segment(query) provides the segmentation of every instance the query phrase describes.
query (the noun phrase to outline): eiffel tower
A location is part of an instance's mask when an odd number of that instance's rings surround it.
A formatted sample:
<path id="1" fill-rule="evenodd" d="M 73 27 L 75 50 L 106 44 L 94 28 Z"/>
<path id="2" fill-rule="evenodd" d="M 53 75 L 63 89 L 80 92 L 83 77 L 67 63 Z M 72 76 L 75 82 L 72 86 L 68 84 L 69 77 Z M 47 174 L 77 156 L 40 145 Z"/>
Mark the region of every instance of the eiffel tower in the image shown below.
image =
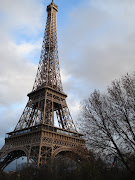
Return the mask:
<path id="1" fill-rule="evenodd" d="M 30 159 L 38 167 L 46 163 L 49 159 L 53 159 L 56 155 L 62 152 L 77 152 L 78 147 L 85 147 L 85 141 L 82 137 L 82 134 L 78 133 L 69 111 L 66 101 L 67 95 L 63 91 L 62 83 L 61 80 L 59 63 L 58 52 L 57 33 L 56 16 L 58 9 L 57 5 L 54 4 L 53 0 L 52 0 L 51 4 L 47 6 L 47 13 L 48 13 L 45 32 L 42 47 L 41 54 L 36 77 L 32 91 L 28 95 L 29 99 L 19 121 L 16 126 L 13 132 L 7 133 L 5 140 L 5 144 L 0 151 L 0 170 L 2 170 L 9 164 L 13 161 L 23 156 L 27 156 L 27 164 L 29 164 Z M 54 127 L 54 119 L 57 119 L 59 127 Z"/>

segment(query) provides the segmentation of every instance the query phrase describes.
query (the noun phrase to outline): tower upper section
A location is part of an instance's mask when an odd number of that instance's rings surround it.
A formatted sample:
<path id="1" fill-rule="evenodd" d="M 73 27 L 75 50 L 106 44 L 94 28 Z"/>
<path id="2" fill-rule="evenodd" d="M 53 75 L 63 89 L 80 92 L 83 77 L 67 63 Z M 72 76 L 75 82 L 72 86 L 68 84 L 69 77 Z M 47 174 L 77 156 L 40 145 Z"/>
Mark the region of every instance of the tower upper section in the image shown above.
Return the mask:
<path id="1" fill-rule="evenodd" d="M 53 10 L 57 11 L 58 13 L 58 6 L 54 4 L 53 0 L 50 5 L 47 6 L 47 12 L 49 12 Z"/>
<path id="2" fill-rule="evenodd" d="M 33 87 L 33 91 L 35 91 L 42 88 L 46 86 L 48 86 L 58 91 L 63 92 L 63 90 L 61 80 L 59 62 L 58 51 L 57 32 L 56 15 L 58 11 L 58 6 L 54 4 L 53 0 L 50 5 L 47 6 L 47 19 L 45 31 L 44 36 L 41 53 L 38 69 L 34 85 Z"/>
<path id="3" fill-rule="evenodd" d="M 58 9 L 56 5 L 52 1 L 50 5 L 47 8 L 47 19 L 43 42 L 42 47 L 40 59 L 38 67 L 37 73 L 32 92 L 28 94 L 29 98 L 28 102 L 19 121 L 16 126 L 14 131 L 16 131 L 32 127 L 33 126 L 41 125 L 42 124 L 54 127 L 54 122 L 56 117 L 60 128 L 70 131 L 77 132 L 75 125 L 73 121 L 66 102 L 66 98 L 67 96 L 63 91 L 60 74 L 59 62 L 58 53 L 57 30 L 56 20 L 56 16 Z"/>

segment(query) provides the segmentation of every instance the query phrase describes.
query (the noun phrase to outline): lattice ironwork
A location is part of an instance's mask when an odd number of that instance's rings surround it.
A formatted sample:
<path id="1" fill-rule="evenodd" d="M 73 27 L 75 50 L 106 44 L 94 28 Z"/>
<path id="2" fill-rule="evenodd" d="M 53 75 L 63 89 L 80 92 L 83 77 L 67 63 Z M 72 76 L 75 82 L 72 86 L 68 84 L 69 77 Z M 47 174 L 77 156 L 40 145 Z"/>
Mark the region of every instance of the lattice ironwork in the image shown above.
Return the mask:
<path id="1" fill-rule="evenodd" d="M 56 14 L 58 10 L 58 8 L 53 2 L 48 6 L 47 7 L 47 11 L 48 13 L 46 27 L 44 35 L 44 38 L 42 47 L 40 60 L 38 68 L 36 77 L 32 91 L 28 96 L 29 96 L 29 100 L 19 121 L 15 128 L 15 131 L 18 130 L 40 124 L 44 123 L 45 124 L 54 125 L 54 112 L 56 112 L 57 116 L 56 116 L 60 127 L 74 131 L 77 131 L 71 116 L 67 105 L 65 100 L 67 96 L 63 92 L 63 90 L 61 80 L 59 63 L 58 52 L 57 31 L 56 18 Z"/>
<path id="2" fill-rule="evenodd" d="M 45 86 L 49 86 L 59 91 L 63 91 L 61 80 L 59 63 L 58 50 L 57 33 L 56 14 L 58 10 L 58 7 L 52 2 L 47 8 L 48 15 L 47 20 L 42 47 L 39 65 L 38 68 L 37 74 L 33 88 L 33 91 Z"/>
<path id="3" fill-rule="evenodd" d="M 2 163 L 0 163 L 0 169 L 2 170 L 9 164 L 16 159 L 17 159 L 23 156 L 27 156 L 26 155 L 23 151 L 19 150 L 15 151 L 13 151 L 7 154 L 4 158 L 4 159 Z"/>
<path id="4" fill-rule="evenodd" d="M 56 21 L 56 14 L 59 8 L 52 1 L 50 5 L 46 7 L 48 13 L 46 26 L 42 48 L 41 55 L 37 72 L 32 92 L 28 94 L 29 99 L 19 121 L 16 126 L 13 132 L 7 133 L 8 137 L 5 138 L 5 144 L 0 151 L 0 170 L 3 170 L 9 163 L 18 158 L 24 155 L 27 157 L 27 165 L 30 159 L 34 162 L 37 167 L 41 166 L 43 164 L 47 163 L 48 160 L 53 157 L 54 158 L 59 152 L 64 151 L 73 151 L 78 147 L 85 147 L 85 141 L 77 131 L 73 121 L 67 105 L 66 100 L 67 95 L 63 91 L 60 74 L 59 60 L 58 55 L 57 30 Z M 60 128 L 54 126 L 54 120 L 56 116 Z"/>

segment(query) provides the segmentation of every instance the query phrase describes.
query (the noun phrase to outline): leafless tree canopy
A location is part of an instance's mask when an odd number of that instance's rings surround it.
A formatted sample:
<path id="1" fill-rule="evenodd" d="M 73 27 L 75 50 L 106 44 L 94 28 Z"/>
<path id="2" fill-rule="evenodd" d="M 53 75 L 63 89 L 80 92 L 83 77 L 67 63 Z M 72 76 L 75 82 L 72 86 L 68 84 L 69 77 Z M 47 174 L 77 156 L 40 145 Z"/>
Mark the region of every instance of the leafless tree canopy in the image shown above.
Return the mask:
<path id="1" fill-rule="evenodd" d="M 88 141 L 88 145 L 90 149 L 99 153 L 99 152 L 109 157 L 117 156 L 119 160 L 130 172 L 133 172 L 133 168 L 135 167 L 135 160 L 134 156 L 135 150 L 135 73 L 130 75 L 128 74 L 120 79 L 113 81 L 110 87 L 109 86 L 105 95 L 96 90 L 91 94 L 89 98 L 85 100 L 82 104 L 81 122 L 82 122 L 81 126 L 83 131 L 86 132 L 86 136 Z"/>

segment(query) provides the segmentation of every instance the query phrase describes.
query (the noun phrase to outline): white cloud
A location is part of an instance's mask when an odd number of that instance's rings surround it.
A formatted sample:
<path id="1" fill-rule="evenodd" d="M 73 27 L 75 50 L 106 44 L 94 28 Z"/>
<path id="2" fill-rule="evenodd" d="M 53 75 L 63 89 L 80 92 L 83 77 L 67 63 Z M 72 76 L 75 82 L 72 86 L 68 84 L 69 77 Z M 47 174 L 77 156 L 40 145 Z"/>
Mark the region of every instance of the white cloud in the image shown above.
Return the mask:
<path id="1" fill-rule="evenodd" d="M 34 63 L 32 63 L 33 58 L 29 59 L 30 54 L 32 54 L 31 56 L 37 55 L 39 52 L 39 48 L 41 48 L 41 37 L 38 38 L 38 34 L 43 30 L 42 19 L 43 21 L 42 14 L 42 4 L 37 0 L 15 0 L 9 1 L 11 0 L 6 0 L 4 1 L 0 1 L 1 4 L 0 9 L 0 23 L 1 27 L 0 32 L 0 118 L 0 138 L 1 136 L 0 143 L 0 148 L 4 143 L 4 137 L 6 132 L 13 131 L 22 113 L 26 103 L 28 99 L 27 94 L 32 90 L 32 86 L 36 75 L 37 67 Z M 19 37 L 19 45 L 17 42 L 16 44 L 17 36 Z M 33 39 L 31 41 L 31 37 L 34 35 Z M 28 37 L 30 36 L 30 38 L 26 38 L 25 35 Z M 25 39 L 22 39 L 24 35 Z M 40 59 L 36 60 L 33 61 L 37 61 Z"/>
<path id="2" fill-rule="evenodd" d="M 28 93 L 32 90 L 32 85 L 33 85 L 37 69 L 37 66 L 30 62 L 22 56 L 24 56 L 24 55 L 36 50 L 39 47 L 29 44 L 17 45 L 4 32 L 0 31 L 0 40 L 1 38 L 0 45 L 0 125 L 0 138 L 1 136 L 0 143 L 0 148 L 4 144 L 4 140 L 5 134 L 6 133 L 10 131 L 13 131 L 22 113 L 26 103 L 28 99 L 27 94 Z M 32 48 L 27 48 L 30 47 Z M 23 51 L 23 55 L 22 54 Z"/>
<path id="3" fill-rule="evenodd" d="M 25 44 L 25 42 L 23 43 L 18 45 L 12 44 L 16 46 L 18 53 L 23 55 L 31 53 L 32 51 L 38 48 L 39 50 L 39 47 L 42 48 L 40 46 L 38 47 L 36 43 L 35 44 L 31 44 L 26 42 Z"/>
<path id="4" fill-rule="evenodd" d="M 1 15 L 3 19 L 4 19 L 3 24 L 5 27 L 5 29 L 10 31 L 12 28 L 15 29 L 24 31 L 24 32 L 29 34 L 36 33 L 40 30 L 43 25 L 42 22 L 42 18 L 43 6 L 41 3 L 41 1 L 35 0 L 11 0 L 1 0 L 0 3 L 1 4 L 0 9 Z"/>
<path id="5" fill-rule="evenodd" d="M 37 66 L 31 63 L 19 55 L 17 46 L 13 41 L 6 37 L 3 36 L 5 35 L 0 33 L 0 40 L 1 38 L 0 45 L 0 96 L 0 105 L 14 103 L 19 101 L 23 101 L 24 97 L 26 97 L 26 92 L 29 92 L 32 88 L 32 83 L 34 83 L 34 80 L 36 73 Z"/>

